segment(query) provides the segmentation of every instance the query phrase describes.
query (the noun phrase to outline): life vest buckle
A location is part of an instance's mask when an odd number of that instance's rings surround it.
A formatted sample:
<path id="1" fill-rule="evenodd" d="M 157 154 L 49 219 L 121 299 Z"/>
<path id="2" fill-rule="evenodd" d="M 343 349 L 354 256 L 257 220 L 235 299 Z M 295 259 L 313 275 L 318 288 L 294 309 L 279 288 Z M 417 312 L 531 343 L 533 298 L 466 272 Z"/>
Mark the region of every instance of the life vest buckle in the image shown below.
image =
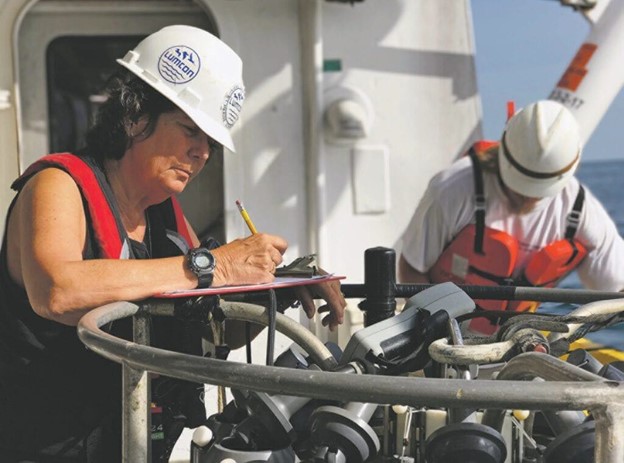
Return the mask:
<path id="1" fill-rule="evenodd" d="M 568 214 L 567 219 L 567 221 L 568 225 L 577 228 L 580 222 L 581 213 L 582 212 L 573 210 Z"/>
<path id="2" fill-rule="evenodd" d="M 486 207 L 485 195 L 481 194 L 476 194 L 475 197 L 475 207 L 477 211 L 485 211 Z"/>

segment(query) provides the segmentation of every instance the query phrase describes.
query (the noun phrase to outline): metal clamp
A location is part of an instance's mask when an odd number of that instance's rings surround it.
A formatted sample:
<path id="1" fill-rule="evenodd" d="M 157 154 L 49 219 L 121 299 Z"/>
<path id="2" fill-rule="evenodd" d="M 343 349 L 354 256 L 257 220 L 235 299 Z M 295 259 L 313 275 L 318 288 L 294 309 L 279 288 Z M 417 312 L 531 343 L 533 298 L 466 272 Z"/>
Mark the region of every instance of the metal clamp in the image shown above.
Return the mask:
<path id="1" fill-rule="evenodd" d="M 310 265 L 314 262 L 316 255 L 312 254 L 303 257 L 299 257 L 289 264 L 278 268 L 275 271 L 275 277 L 312 277 L 319 274 L 316 265 Z"/>

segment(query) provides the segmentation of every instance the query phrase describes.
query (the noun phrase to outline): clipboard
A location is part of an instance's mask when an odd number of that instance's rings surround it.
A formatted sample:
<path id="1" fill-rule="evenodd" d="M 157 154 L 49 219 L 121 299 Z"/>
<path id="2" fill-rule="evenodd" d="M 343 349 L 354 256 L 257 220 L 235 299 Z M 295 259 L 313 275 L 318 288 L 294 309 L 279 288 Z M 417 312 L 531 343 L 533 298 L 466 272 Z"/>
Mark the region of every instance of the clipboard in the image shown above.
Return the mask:
<path id="1" fill-rule="evenodd" d="M 274 281 L 270 283 L 250 285 L 226 286 L 194 289 L 188 290 L 176 290 L 168 291 L 157 294 L 151 297 L 168 299 L 195 296 L 228 294 L 260 291 L 309 285 L 344 279 L 347 277 L 330 274 L 326 275 L 318 275 L 310 277 L 276 277 Z"/>

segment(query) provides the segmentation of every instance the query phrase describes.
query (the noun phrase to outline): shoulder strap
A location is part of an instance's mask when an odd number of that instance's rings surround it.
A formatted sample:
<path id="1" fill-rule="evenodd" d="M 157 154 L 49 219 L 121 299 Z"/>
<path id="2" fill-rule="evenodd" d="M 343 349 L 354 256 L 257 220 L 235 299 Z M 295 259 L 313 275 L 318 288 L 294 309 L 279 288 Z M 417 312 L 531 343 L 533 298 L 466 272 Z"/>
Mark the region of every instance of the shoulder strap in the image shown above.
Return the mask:
<path id="1" fill-rule="evenodd" d="M 567 225 L 565 234 L 565 238 L 570 240 L 573 239 L 578 228 L 580 222 L 580 218 L 584 203 L 585 193 L 583 185 L 579 184 L 579 190 L 577 195 L 572 209 L 567 217 Z"/>
<path id="2" fill-rule="evenodd" d="M 474 244 L 474 253 L 483 253 L 483 245 L 485 225 L 485 200 L 483 182 L 483 177 L 482 170 L 473 145 L 469 150 L 468 154 L 472 162 L 475 191 L 475 200 L 476 210 L 475 214 L 476 228 Z"/>
<path id="3" fill-rule="evenodd" d="M 181 206 L 178 200 L 175 196 L 171 196 L 171 203 L 173 208 L 177 230 L 184 238 L 187 242 L 189 247 L 193 247 L 193 242 L 188 228 L 186 222 Z"/>
<path id="4" fill-rule="evenodd" d="M 12 185 L 13 190 L 20 190 L 31 176 L 48 167 L 57 167 L 70 174 L 79 187 L 82 194 L 86 201 L 89 213 L 92 219 L 94 232 L 104 258 L 120 258 L 126 237 L 126 233 L 116 209 L 115 203 L 112 199 L 112 192 L 101 171 L 93 162 L 89 162 L 84 158 L 68 153 L 61 153 L 44 156 L 30 166 Z"/>

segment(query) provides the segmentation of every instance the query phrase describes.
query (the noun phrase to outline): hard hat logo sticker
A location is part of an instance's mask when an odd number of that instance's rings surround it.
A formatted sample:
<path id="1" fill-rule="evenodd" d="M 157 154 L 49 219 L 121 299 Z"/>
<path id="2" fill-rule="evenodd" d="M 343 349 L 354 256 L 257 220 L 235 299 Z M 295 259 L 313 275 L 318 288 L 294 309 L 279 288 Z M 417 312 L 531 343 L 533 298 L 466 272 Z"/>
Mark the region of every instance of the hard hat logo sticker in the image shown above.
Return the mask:
<path id="1" fill-rule="evenodd" d="M 236 85 L 227 93 L 222 109 L 222 116 L 224 125 L 229 129 L 235 124 L 239 117 L 239 116 L 245 96 L 243 87 Z"/>
<path id="2" fill-rule="evenodd" d="M 168 82 L 175 84 L 183 84 L 195 78 L 199 71 L 201 66 L 199 55 L 192 49 L 182 45 L 169 47 L 160 57 L 158 63 L 158 69 L 161 76 Z"/>

